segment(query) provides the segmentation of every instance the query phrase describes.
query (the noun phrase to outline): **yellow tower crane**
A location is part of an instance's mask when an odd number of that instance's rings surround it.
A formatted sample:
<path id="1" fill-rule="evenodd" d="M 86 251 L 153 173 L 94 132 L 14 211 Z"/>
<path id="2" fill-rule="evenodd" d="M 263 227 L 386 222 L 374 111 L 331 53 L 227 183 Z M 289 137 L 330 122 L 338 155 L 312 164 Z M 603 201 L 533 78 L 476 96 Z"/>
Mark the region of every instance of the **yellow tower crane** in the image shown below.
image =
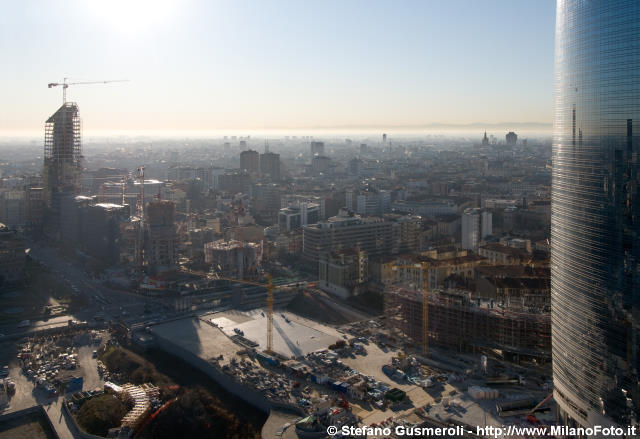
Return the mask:
<path id="1" fill-rule="evenodd" d="M 404 269 L 416 269 L 420 270 L 419 288 L 422 294 L 422 354 L 426 357 L 428 353 L 429 324 L 428 311 L 429 313 L 428 300 L 428 279 L 425 287 L 423 276 L 423 268 L 421 264 L 415 264 L 413 265 L 393 265 L 392 270 L 396 271 Z"/>
<path id="2" fill-rule="evenodd" d="M 63 82 L 59 83 L 55 82 L 51 83 L 48 83 L 48 88 L 54 88 L 52 87 L 62 86 L 63 94 L 63 105 L 67 102 L 66 96 L 67 88 L 71 85 L 80 85 L 99 84 L 103 84 L 117 82 L 125 82 L 129 81 L 125 79 L 123 80 L 106 80 L 94 81 L 72 82 L 67 82 L 69 78 L 63 78 Z"/>

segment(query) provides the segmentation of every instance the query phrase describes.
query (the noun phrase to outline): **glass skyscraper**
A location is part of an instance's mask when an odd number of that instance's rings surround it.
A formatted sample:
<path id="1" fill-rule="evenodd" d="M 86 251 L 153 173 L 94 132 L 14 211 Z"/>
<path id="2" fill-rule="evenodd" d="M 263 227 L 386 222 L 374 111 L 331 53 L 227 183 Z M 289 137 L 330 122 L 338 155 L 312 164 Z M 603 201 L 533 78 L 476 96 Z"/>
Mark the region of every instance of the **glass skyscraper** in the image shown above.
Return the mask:
<path id="1" fill-rule="evenodd" d="M 556 23 L 552 217 L 552 319 L 554 396 L 559 406 L 559 413 L 564 422 L 581 426 L 634 424 L 638 418 L 640 403 L 638 378 L 640 290 L 640 138 L 640 0 L 558 0 Z"/>

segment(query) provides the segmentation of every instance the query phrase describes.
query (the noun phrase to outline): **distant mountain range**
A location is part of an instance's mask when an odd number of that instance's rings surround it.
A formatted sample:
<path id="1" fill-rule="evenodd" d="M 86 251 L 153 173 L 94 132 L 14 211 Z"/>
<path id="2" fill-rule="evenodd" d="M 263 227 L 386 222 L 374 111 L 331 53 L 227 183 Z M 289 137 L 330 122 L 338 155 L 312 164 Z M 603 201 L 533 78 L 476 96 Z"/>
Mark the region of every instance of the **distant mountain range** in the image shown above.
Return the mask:
<path id="1" fill-rule="evenodd" d="M 520 129 L 529 130 L 552 130 L 552 123 L 534 122 L 510 122 L 488 123 L 475 122 L 466 124 L 444 123 L 412 124 L 414 125 L 350 125 L 328 126 L 317 126 L 307 127 L 310 129 L 321 129 L 325 130 L 335 129 L 339 130 L 346 129 L 366 129 L 379 130 L 383 129 L 404 130 L 420 130 L 431 129 L 446 130 L 450 129 L 459 130 L 493 129 L 508 130 L 516 130 Z"/>

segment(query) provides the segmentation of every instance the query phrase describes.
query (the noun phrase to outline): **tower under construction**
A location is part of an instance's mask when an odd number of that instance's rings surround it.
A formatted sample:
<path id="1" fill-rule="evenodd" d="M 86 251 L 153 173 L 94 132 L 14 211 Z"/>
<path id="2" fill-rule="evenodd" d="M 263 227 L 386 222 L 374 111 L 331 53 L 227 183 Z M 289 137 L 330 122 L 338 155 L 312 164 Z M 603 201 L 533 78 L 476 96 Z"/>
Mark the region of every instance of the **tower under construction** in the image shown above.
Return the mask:
<path id="1" fill-rule="evenodd" d="M 81 168 L 82 152 L 81 123 L 77 103 L 66 102 L 45 122 L 45 137 L 43 174 L 46 191 L 45 197 L 47 206 L 50 210 L 50 222 L 55 234 L 59 229 L 61 204 L 64 198 L 70 198 L 78 193 Z"/>

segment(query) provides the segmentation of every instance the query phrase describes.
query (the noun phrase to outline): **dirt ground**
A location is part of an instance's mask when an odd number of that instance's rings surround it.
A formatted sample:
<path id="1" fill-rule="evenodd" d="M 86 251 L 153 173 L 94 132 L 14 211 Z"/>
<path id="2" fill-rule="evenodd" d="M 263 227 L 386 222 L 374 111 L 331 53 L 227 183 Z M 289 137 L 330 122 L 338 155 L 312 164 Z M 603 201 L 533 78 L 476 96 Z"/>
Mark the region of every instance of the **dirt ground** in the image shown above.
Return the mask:
<path id="1" fill-rule="evenodd" d="M 0 439 L 52 439 L 55 437 L 46 423 L 36 415 L 32 415 L 25 418 L 21 418 L 7 422 L 0 425 Z"/>

